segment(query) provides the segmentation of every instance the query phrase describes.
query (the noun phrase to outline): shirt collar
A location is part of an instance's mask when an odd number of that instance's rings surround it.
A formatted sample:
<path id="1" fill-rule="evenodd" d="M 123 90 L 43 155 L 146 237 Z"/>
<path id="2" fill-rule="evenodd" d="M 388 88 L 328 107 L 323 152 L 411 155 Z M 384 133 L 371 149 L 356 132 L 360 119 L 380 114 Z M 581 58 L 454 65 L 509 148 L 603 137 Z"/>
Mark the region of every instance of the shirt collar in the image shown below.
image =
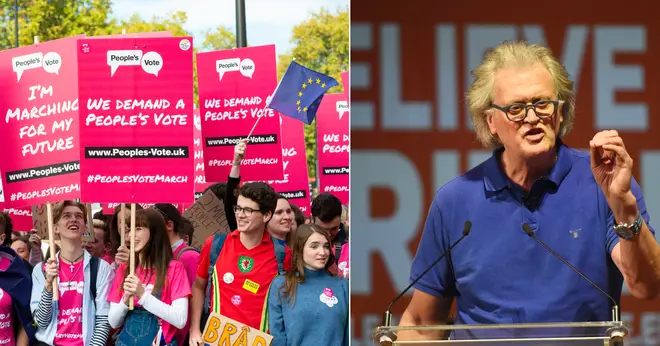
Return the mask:
<path id="1" fill-rule="evenodd" d="M 172 251 L 175 251 L 180 246 L 183 244 L 183 239 L 180 239 L 176 241 L 172 246 Z"/>
<path id="2" fill-rule="evenodd" d="M 494 149 L 492 156 L 485 162 L 484 171 L 484 184 L 487 191 L 497 192 L 508 187 L 512 187 L 512 182 L 504 172 L 499 163 L 503 148 Z M 572 159 L 567 146 L 562 143 L 561 139 L 557 139 L 556 145 L 558 154 L 557 160 L 546 179 L 552 182 L 556 189 L 568 174 L 572 166 Z"/>

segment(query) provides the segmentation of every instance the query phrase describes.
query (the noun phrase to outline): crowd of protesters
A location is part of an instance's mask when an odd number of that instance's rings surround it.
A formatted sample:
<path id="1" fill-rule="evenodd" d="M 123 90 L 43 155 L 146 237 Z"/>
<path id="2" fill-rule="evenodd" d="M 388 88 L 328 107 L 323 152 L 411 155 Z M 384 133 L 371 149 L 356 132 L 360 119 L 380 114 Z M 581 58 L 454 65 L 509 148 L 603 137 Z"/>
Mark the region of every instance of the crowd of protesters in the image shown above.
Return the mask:
<path id="1" fill-rule="evenodd" d="M 0 346 L 52 345 L 63 346 L 144 345 L 204 345 L 203 332 L 210 313 L 216 313 L 273 336 L 272 345 L 348 346 L 349 309 L 348 210 L 335 195 L 324 193 L 317 195 L 311 203 L 311 217 L 305 217 L 300 209 L 263 182 L 241 183 L 240 168 L 247 142 L 243 141 L 236 146 L 233 165 L 227 181 L 213 184 L 207 188 L 224 202 L 226 219 L 231 231 L 227 234 L 219 233 L 206 239 L 200 249 L 190 246 L 195 229 L 173 204 L 159 203 L 145 209 L 136 204 L 134 231 L 134 272 L 129 271 L 130 245 L 130 205 L 123 210 L 119 205 L 110 216 L 97 211 L 90 226 L 87 219 L 87 205 L 69 200 L 55 203 L 53 209 L 53 230 L 55 235 L 56 255 L 50 258 L 35 230 L 28 232 L 15 231 L 8 213 L 0 213 Z M 82 235 L 93 228 L 94 241 L 84 241 Z"/>

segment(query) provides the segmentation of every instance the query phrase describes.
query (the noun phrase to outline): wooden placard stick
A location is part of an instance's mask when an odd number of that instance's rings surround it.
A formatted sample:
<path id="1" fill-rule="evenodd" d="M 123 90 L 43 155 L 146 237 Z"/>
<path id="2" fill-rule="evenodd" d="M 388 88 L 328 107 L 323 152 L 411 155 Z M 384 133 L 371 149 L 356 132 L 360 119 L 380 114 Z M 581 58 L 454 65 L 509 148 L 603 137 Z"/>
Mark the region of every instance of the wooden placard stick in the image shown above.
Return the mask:
<path id="1" fill-rule="evenodd" d="M 135 228 L 136 220 L 136 204 L 131 202 L 130 227 L 130 256 L 129 260 L 130 264 L 130 274 L 133 275 L 135 274 Z M 129 310 L 134 310 L 134 296 L 131 296 L 129 302 Z"/>
<path id="2" fill-rule="evenodd" d="M 126 219 L 125 220 L 126 207 L 125 203 L 121 203 L 120 207 L 120 211 L 118 219 L 118 231 L 120 235 L 120 246 L 125 246 L 126 242 L 125 237 L 125 231 L 126 227 L 125 223 Z"/>
<path id="3" fill-rule="evenodd" d="M 52 204 L 49 202 L 46 203 L 47 213 L 47 223 L 49 243 L 50 258 L 57 260 L 56 258 L 54 230 L 53 229 L 54 225 L 53 224 L 53 211 Z M 59 291 L 58 289 L 59 281 L 56 276 L 53 281 L 53 285 L 52 289 L 53 293 L 53 300 L 58 302 L 59 298 Z"/>

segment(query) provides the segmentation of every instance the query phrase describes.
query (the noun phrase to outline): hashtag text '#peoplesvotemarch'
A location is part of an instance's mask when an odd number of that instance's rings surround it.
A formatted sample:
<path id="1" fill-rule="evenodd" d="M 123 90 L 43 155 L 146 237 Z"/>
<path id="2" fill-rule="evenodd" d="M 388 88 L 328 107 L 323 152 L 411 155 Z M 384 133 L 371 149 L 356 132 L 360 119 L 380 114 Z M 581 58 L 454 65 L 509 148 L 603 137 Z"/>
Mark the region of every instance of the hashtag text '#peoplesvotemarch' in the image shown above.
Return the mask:
<path id="1" fill-rule="evenodd" d="M 62 194 L 66 194 L 75 191 L 80 191 L 79 184 L 73 184 L 65 186 L 57 187 L 53 187 L 37 191 L 21 192 L 12 193 L 10 196 L 10 201 L 19 201 L 28 199 L 41 198 L 52 196 L 56 196 Z"/>
<path id="2" fill-rule="evenodd" d="M 88 183 L 101 183 L 105 184 L 114 183 L 121 183 L 132 184 L 136 183 L 140 184 L 147 183 L 170 183 L 174 184 L 183 183 L 187 183 L 188 179 L 188 176 L 184 176 L 150 175 L 140 175 L 136 174 L 132 175 L 116 176 L 109 176 L 97 174 L 95 175 L 90 175 L 86 178 Z"/>

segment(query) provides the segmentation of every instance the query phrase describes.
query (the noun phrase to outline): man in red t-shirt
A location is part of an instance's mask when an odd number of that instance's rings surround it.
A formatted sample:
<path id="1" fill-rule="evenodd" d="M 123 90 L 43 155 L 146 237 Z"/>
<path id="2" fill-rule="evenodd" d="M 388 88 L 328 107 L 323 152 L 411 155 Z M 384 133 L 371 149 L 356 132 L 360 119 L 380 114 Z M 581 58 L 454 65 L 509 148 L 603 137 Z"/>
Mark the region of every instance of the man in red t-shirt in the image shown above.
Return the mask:
<path id="1" fill-rule="evenodd" d="M 219 311 L 222 315 L 257 329 L 264 323 L 262 314 L 269 287 L 272 281 L 279 272 L 273 242 L 265 227 L 272 216 L 277 204 L 278 195 L 271 186 L 262 182 L 251 182 L 243 185 L 234 210 L 237 221 L 237 230 L 228 234 L 215 264 L 214 272 L 215 280 L 208 273 L 213 237 L 209 237 L 205 242 L 202 249 L 192 296 L 191 313 L 190 346 L 203 346 L 201 318 L 208 279 L 220 286 L 213 284 L 211 290 L 211 311 Z M 284 264 L 285 270 L 290 267 L 291 251 L 287 246 Z"/>

